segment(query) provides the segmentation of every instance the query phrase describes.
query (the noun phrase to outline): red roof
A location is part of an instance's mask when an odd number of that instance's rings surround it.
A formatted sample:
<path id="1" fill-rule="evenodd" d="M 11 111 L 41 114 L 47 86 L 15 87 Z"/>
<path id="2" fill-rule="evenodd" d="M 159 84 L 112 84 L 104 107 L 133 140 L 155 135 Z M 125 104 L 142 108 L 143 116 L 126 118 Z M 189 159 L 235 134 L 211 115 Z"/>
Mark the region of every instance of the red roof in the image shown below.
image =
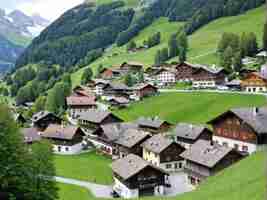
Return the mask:
<path id="1" fill-rule="evenodd" d="M 69 96 L 71 97 L 67 97 L 67 105 L 72 106 L 77 106 L 75 105 L 80 106 L 95 105 L 96 105 L 95 98 L 95 96 L 89 96 L 91 97 L 85 96 L 80 97 L 76 96 Z"/>

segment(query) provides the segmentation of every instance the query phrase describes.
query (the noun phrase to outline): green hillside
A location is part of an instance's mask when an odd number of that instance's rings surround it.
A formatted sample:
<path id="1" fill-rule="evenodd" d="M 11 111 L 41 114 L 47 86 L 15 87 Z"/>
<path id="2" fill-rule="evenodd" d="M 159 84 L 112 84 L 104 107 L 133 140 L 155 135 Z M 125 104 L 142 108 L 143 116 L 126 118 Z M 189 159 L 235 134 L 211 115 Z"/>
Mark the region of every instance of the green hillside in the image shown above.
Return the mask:
<path id="1" fill-rule="evenodd" d="M 225 111 L 231 108 L 238 107 L 252 106 L 256 106 L 265 105 L 266 101 L 265 97 L 261 96 L 234 94 L 227 94 L 205 93 L 165 93 L 154 97 L 148 98 L 140 102 L 135 103 L 131 105 L 128 108 L 115 111 L 116 114 L 125 120 L 128 121 L 134 120 L 141 116 L 159 116 L 174 123 L 181 122 L 186 122 L 205 123 L 212 118 Z"/>
<path id="2" fill-rule="evenodd" d="M 242 34 L 242 32 L 248 32 L 253 31 L 257 35 L 260 45 L 263 32 L 263 26 L 265 17 L 264 6 L 262 7 L 249 11 L 241 15 L 221 18 L 210 23 L 197 31 L 189 37 L 189 45 L 190 47 L 188 55 L 188 60 L 191 62 L 205 64 L 216 64 L 217 60 L 215 52 L 219 41 L 223 32 L 232 32 Z M 138 61 L 148 66 L 154 64 L 154 57 L 157 51 L 167 46 L 168 40 L 171 34 L 175 33 L 183 23 L 173 22 L 172 23 L 168 22 L 167 18 L 161 18 L 155 21 L 152 25 L 141 31 L 139 35 L 133 39 L 138 44 L 142 44 L 143 40 L 159 30 L 163 36 L 163 40 L 161 44 L 148 50 L 132 54 L 126 53 L 126 45 L 120 48 L 114 47 L 102 57 L 89 66 L 94 69 L 101 64 L 105 67 L 109 67 L 120 64 L 125 61 Z M 72 75 L 74 84 L 79 84 L 81 75 L 84 69 L 81 69 Z M 174 57 L 171 61 L 176 61 L 179 59 Z M 114 53 L 119 54 L 114 57 Z"/>

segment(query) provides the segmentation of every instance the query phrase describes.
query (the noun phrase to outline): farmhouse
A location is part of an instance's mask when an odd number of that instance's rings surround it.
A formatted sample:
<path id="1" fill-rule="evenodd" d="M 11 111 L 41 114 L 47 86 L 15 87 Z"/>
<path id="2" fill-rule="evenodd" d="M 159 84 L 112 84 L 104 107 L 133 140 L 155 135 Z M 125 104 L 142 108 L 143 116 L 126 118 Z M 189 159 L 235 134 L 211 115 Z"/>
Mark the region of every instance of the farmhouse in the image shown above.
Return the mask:
<path id="1" fill-rule="evenodd" d="M 212 140 L 212 131 L 209 130 L 209 129 L 202 125 L 196 125 L 184 123 L 178 123 L 174 130 L 174 134 L 176 142 L 181 145 L 187 149 L 189 149 L 194 143 L 200 139 L 210 141 Z"/>
<path id="2" fill-rule="evenodd" d="M 138 198 L 139 196 L 150 195 L 163 195 L 165 190 L 165 178 L 168 174 L 162 170 L 152 165 L 138 156 L 133 154 L 131 154 L 121 159 L 117 160 L 112 163 L 112 167 L 114 182 L 113 190 L 123 198 L 127 199 L 130 198 Z"/>
<path id="3" fill-rule="evenodd" d="M 267 90 L 267 78 L 263 77 L 260 73 L 254 72 L 247 74 L 245 78 L 242 80 L 241 85 L 242 89 L 247 92 L 254 92 L 252 93 L 259 92 L 266 92 Z"/>
<path id="4" fill-rule="evenodd" d="M 93 91 L 92 87 L 82 86 L 76 86 L 73 90 L 72 94 L 71 95 L 71 96 L 80 97 L 92 97 Z M 89 82 L 88 85 L 90 84 Z"/>
<path id="5" fill-rule="evenodd" d="M 36 142 L 39 142 L 41 140 L 41 136 L 39 132 L 36 128 L 32 127 L 30 128 L 23 128 L 21 131 L 23 135 L 24 143 L 28 144 L 32 144 Z"/>
<path id="6" fill-rule="evenodd" d="M 155 79 L 158 83 L 160 85 L 164 85 L 162 86 L 166 85 L 173 84 L 176 82 L 176 70 L 174 69 L 161 68 L 157 70 L 154 74 Z"/>
<path id="7" fill-rule="evenodd" d="M 112 98 L 108 100 L 109 104 L 114 107 L 121 108 L 126 107 L 128 106 L 130 102 L 129 99 L 128 99 L 124 97 L 112 97 Z"/>
<path id="8" fill-rule="evenodd" d="M 73 154 L 78 153 L 84 148 L 86 144 L 84 141 L 85 134 L 80 128 L 73 126 L 50 125 L 49 125 L 47 129 L 42 133 L 42 137 L 50 140 L 52 143 L 54 147 L 53 148 L 55 153 L 64 154 Z"/>
<path id="9" fill-rule="evenodd" d="M 41 111 L 33 115 L 32 120 L 33 126 L 37 128 L 39 131 L 43 131 L 44 130 L 51 124 L 61 124 L 62 120 L 58 117 L 52 113 L 47 111 Z"/>
<path id="10" fill-rule="evenodd" d="M 67 105 L 69 114 L 71 118 L 76 119 L 81 113 L 86 112 L 91 109 L 96 109 L 97 107 L 95 99 L 95 96 L 91 96 L 93 95 L 89 96 L 71 96 L 66 98 Z"/>
<path id="11" fill-rule="evenodd" d="M 129 154 L 134 154 L 142 157 L 142 148 L 140 145 L 149 138 L 150 138 L 150 133 L 135 129 L 127 129 L 121 133 L 121 135 L 115 142 L 117 146 L 118 157 L 121 158 L 122 158 L 128 155 Z"/>
<path id="12" fill-rule="evenodd" d="M 242 155 L 235 150 L 229 147 L 224 146 L 217 144 L 213 144 L 209 141 L 203 140 L 199 140 L 194 144 L 193 144 L 191 148 L 187 150 L 180 155 L 186 160 L 185 171 L 188 176 L 188 180 L 192 185 L 196 185 L 203 181 L 208 177 L 214 175 L 225 168 L 229 167 L 229 166 L 238 161 L 242 158 Z"/>
<path id="13" fill-rule="evenodd" d="M 248 153 L 252 153 L 263 148 L 267 143 L 267 123 L 266 125 L 267 117 L 267 108 L 244 108 L 232 109 L 224 113 L 213 119 L 208 123 L 212 125 L 214 132 L 213 141 L 219 144 L 230 147 L 242 152 Z"/>
<path id="14" fill-rule="evenodd" d="M 106 85 L 103 89 L 103 96 L 105 96 L 108 100 L 108 98 L 117 97 L 123 97 L 121 96 L 128 98 L 129 98 L 131 92 L 130 88 L 126 85 L 122 83 L 110 83 Z"/>
<path id="15" fill-rule="evenodd" d="M 125 62 L 120 66 L 120 70 L 124 71 L 125 75 L 126 74 L 130 72 L 137 73 L 143 71 L 144 64 L 136 62 Z"/>
<path id="16" fill-rule="evenodd" d="M 143 158 L 152 164 L 166 171 L 175 171 L 183 169 L 184 161 L 184 159 L 179 155 L 183 152 L 184 152 L 185 148 L 168 138 L 166 138 L 162 135 L 158 134 L 153 136 L 142 144 L 143 150 Z"/>
<path id="17" fill-rule="evenodd" d="M 100 73 L 100 77 L 103 79 L 113 79 L 121 77 L 123 74 L 125 72 L 119 69 L 112 69 L 107 68 L 103 69 Z"/>
<path id="18" fill-rule="evenodd" d="M 158 88 L 150 84 L 140 83 L 142 84 L 138 84 L 133 87 L 133 90 L 132 88 L 134 95 L 133 93 L 133 98 L 137 99 L 138 100 L 143 99 L 141 98 L 152 96 L 157 94 L 158 92 Z"/>
<path id="19" fill-rule="evenodd" d="M 137 125 L 138 123 L 139 128 L 145 131 L 150 132 L 153 134 L 161 133 L 165 133 L 166 132 L 171 128 L 172 124 L 164 120 L 159 119 L 158 117 L 153 118 L 149 118 L 141 117 L 140 118 L 136 120 Z"/>
<path id="20" fill-rule="evenodd" d="M 106 111 L 94 110 L 90 110 L 84 113 L 81 113 L 79 117 L 78 118 L 79 124 L 84 128 L 89 130 L 92 129 L 96 129 L 100 128 L 101 125 L 103 125 L 111 123 L 122 122 L 122 120 L 110 112 Z"/>
<path id="21" fill-rule="evenodd" d="M 211 68 L 204 66 L 200 66 L 198 69 L 193 72 L 193 87 L 196 88 L 214 88 L 219 85 L 224 85 L 224 84 L 226 80 L 226 71 L 222 68 Z"/>
<path id="22" fill-rule="evenodd" d="M 186 62 L 182 63 L 181 63 L 176 66 L 176 77 L 177 81 L 186 81 L 186 82 L 194 80 L 193 79 L 193 72 L 199 68 L 199 67 L 190 63 Z"/>
<path id="23" fill-rule="evenodd" d="M 95 93 L 98 97 L 99 96 L 103 95 L 103 88 L 107 86 L 109 83 L 109 81 L 107 80 L 100 79 L 96 79 L 95 82 Z"/>

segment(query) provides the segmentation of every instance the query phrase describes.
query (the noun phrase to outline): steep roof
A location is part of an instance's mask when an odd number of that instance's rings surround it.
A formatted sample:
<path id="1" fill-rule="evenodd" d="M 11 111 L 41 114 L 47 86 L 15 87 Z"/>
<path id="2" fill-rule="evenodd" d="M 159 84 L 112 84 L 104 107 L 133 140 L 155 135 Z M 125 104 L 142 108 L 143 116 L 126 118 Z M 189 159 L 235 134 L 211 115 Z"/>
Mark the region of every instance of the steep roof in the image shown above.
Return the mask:
<path id="1" fill-rule="evenodd" d="M 201 125 L 196 125 L 184 123 L 178 123 L 174 130 L 175 135 L 181 138 L 189 139 L 194 140 L 196 140 L 200 135 L 206 128 L 205 126 Z"/>
<path id="2" fill-rule="evenodd" d="M 214 167 L 217 163 L 221 161 L 225 156 L 233 150 L 232 148 L 216 144 L 212 145 L 209 141 L 202 140 L 198 140 L 196 143 L 191 146 L 191 148 L 182 153 L 181 156 L 182 157 L 186 159 L 210 168 Z"/>
<path id="3" fill-rule="evenodd" d="M 267 108 L 265 107 L 257 108 L 253 107 L 249 107 L 247 108 L 240 108 L 232 109 L 220 115 L 209 122 L 207 123 L 212 123 L 223 117 L 229 113 L 233 113 L 234 114 L 238 117 L 244 121 L 259 134 L 267 134 Z"/>
<path id="4" fill-rule="evenodd" d="M 110 115 L 114 115 L 112 113 L 108 111 L 104 111 L 92 109 L 93 110 L 89 110 L 86 112 L 84 112 L 80 114 L 79 119 L 89 121 L 95 123 L 100 123 Z"/>
<path id="5" fill-rule="evenodd" d="M 41 139 L 41 137 L 37 129 L 33 127 L 29 128 L 23 128 L 21 132 L 22 132 L 24 138 L 24 142 L 27 143 L 35 142 L 36 141 L 40 141 Z"/>
<path id="6" fill-rule="evenodd" d="M 144 160 L 138 156 L 133 154 L 130 154 L 125 157 L 121 159 L 117 160 L 112 163 L 112 170 L 121 177 L 125 180 L 126 180 L 132 177 L 137 174 L 141 171 L 147 167 L 150 167 L 161 172 L 165 174 L 167 174 L 167 173 L 163 171 L 163 170 L 151 165 L 150 163 Z"/>
<path id="7" fill-rule="evenodd" d="M 32 121 L 35 122 L 36 122 L 44 118 L 49 115 L 53 115 L 56 116 L 52 113 L 47 111 L 41 111 L 37 113 L 32 116 Z"/>
<path id="8" fill-rule="evenodd" d="M 158 134 L 153 136 L 147 140 L 142 144 L 142 147 L 152 152 L 159 154 L 165 150 L 167 148 L 173 143 L 174 143 L 171 139 L 167 138 L 160 134 Z"/>
<path id="9" fill-rule="evenodd" d="M 75 126 L 64 126 L 64 127 L 60 125 L 49 125 L 46 130 L 42 133 L 42 137 L 54 139 L 59 139 L 72 140 L 75 135 L 77 132 L 79 128 Z"/>
<path id="10" fill-rule="evenodd" d="M 149 133 L 140 130 L 134 129 L 126 129 L 116 141 L 116 143 L 121 145 L 125 147 L 131 148 L 133 147 L 140 142 L 149 136 Z"/>
<path id="11" fill-rule="evenodd" d="M 149 86 L 149 87 L 153 87 L 153 88 L 157 89 L 157 87 L 151 84 L 147 83 L 139 83 L 141 84 L 137 84 L 132 87 L 133 90 L 140 90 Z"/>
<path id="12" fill-rule="evenodd" d="M 158 118 L 150 118 L 140 117 L 140 118 L 136 120 L 136 122 L 139 126 L 143 126 L 155 128 L 160 128 L 161 125 L 165 123 L 166 123 L 170 124 L 166 121 L 162 120 Z"/>

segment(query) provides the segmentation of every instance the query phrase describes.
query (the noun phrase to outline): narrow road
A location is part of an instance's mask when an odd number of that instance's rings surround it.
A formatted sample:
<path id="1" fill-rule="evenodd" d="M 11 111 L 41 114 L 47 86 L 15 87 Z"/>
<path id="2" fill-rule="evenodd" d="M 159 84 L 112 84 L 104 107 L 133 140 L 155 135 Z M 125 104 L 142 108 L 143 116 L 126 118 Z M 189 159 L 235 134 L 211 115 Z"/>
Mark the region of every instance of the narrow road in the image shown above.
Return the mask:
<path id="1" fill-rule="evenodd" d="M 55 177 L 55 181 L 61 183 L 70 184 L 79 186 L 87 188 L 95 197 L 100 198 L 111 198 L 112 186 L 96 184 L 84 181 L 77 180 L 68 178 L 59 177 Z"/>
<path id="2" fill-rule="evenodd" d="M 207 52 L 208 53 L 198 55 L 193 57 L 190 57 L 189 60 L 191 60 L 198 59 L 198 58 L 206 56 L 212 54 L 216 53 L 216 50 L 214 50 Z"/>

